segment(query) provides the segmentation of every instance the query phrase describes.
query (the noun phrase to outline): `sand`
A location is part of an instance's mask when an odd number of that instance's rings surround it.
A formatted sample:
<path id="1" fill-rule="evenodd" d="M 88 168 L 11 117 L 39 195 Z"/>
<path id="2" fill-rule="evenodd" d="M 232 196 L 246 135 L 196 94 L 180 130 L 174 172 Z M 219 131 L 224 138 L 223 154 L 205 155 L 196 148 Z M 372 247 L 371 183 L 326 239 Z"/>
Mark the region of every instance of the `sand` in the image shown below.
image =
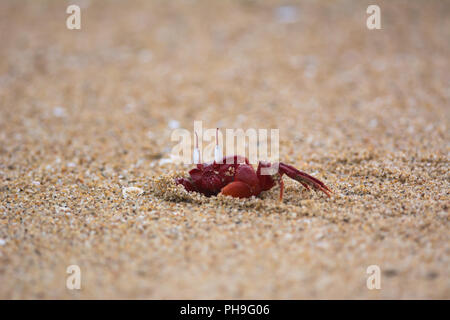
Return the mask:
<path id="1" fill-rule="evenodd" d="M 358 299 L 450 298 L 449 191 L 450 3 L 445 1 L 377 1 L 381 8 L 382 30 L 366 29 L 366 1 L 305 1 L 280 9 L 287 2 L 265 1 L 70 1 L 82 7 L 82 30 L 66 29 L 66 1 L 0 1 L 0 299 L 160 298 L 307 299 L 315 298 Z M 177 126 L 192 131 L 194 120 L 201 120 L 205 128 L 280 128 L 280 160 L 318 177 L 334 191 L 332 198 L 305 190 L 287 177 L 284 202 L 277 202 L 277 187 L 253 199 L 244 200 L 188 194 L 173 184 L 173 177 L 185 175 L 191 166 L 170 162 L 171 134 Z M 81 290 L 69 290 L 66 286 L 68 265 L 81 267 Z M 366 269 L 373 264 L 381 269 L 381 290 L 368 290 Z"/>

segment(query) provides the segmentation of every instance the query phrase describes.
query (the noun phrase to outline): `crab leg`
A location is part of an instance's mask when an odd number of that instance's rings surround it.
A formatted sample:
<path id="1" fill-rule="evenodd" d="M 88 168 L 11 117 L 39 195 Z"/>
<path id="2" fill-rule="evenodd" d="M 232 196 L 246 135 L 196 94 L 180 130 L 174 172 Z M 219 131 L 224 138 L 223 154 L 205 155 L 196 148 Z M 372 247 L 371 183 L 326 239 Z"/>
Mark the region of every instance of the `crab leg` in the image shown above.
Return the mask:
<path id="1" fill-rule="evenodd" d="M 194 191 L 198 191 L 194 184 L 193 184 L 191 179 L 189 178 L 178 178 L 174 181 L 176 181 L 176 184 L 180 184 L 184 186 L 185 189 L 189 192 Z"/>
<path id="2" fill-rule="evenodd" d="M 319 190 L 325 193 L 329 197 L 332 192 L 324 183 L 317 179 L 291 166 L 280 162 L 279 167 L 279 171 L 280 175 L 285 174 L 291 178 L 301 183 L 305 188 L 309 189 L 309 186 L 316 190 Z"/>
<path id="3" fill-rule="evenodd" d="M 279 201 L 281 202 L 283 198 L 284 190 L 284 182 L 282 178 L 282 175 L 281 174 L 277 175 L 279 176 L 279 182 L 278 180 L 280 188 Z"/>

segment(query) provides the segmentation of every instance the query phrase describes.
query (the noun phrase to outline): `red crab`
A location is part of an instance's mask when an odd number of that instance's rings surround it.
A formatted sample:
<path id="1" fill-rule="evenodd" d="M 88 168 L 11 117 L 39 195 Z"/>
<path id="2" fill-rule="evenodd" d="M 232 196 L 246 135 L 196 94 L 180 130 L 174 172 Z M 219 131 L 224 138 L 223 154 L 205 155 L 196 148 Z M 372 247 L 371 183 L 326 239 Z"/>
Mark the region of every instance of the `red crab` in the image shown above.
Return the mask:
<path id="1" fill-rule="evenodd" d="M 271 175 L 265 175 L 261 174 L 261 169 L 271 167 L 271 164 L 267 162 L 259 162 L 256 172 L 253 167 L 245 157 L 235 155 L 231 157 L 224 157 L 221 163 L 216 162 L 197 164 L 196 168 L 189 171 L 190 178 L 177 178 L 175 183 L 183 185 L 186 190 L 190 192 L 193 191 L 201 193 L 207 196 L 211 196 L 220 194 L 241 198 L 248 198 L 252 196 L 257 196 L 263 191 L 270 190 L 278 182 L 280 186 L 280 194 L 279 199 L 282 200 L 284 187 L 282 176 L 285 174 L 300 183 L 308 190 L 312 187 L 314 189 L 325 193 L 329 198 L 332 191 L 321 181 L 305 173 L 298 170 L 292 166 L 280 162 L 278 165 L 278 171 Z"/>

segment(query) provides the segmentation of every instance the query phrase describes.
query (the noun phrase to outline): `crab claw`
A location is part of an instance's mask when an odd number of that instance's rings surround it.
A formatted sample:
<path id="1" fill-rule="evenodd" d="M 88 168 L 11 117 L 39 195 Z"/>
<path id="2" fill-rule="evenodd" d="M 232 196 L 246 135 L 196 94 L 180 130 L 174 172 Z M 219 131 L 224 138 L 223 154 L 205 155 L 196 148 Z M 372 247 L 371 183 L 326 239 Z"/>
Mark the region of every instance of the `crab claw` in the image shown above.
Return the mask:
<path id="1" fill-rule="evenodd" d="M 248 198 L 252 196 L 252 193 L 250 188 L 249 185 L 241 181 L 235 181 L 230 183 L 223 188 L 222 187 L 221 194 L 222 194 L 226 196 L 231 196 L 237 198 Z"/>
<path id="2" fill-rule="evenodd" d="M 258 195 L 261 191 L 259 181 L 256 173 L 252 166 L 248 164 L 242 164 L 237 168 L 236 173 L 234 178 L 235 180 L 222 188 L 221 193 L 224 195 L 236 197 L 241 198 L 248 198 L 254 195 Z"/>
<path id="3" fill-rule="evenodd" d="M 285 174 L 291 178 L 301 183 L 308 191 L 310 186 L 311 187 L 316 190 L 319 190 L 325 193 L 329 197 L 332 192 L 324 183 L 317 179 L 289 165 L 283 163 L 279 163 L 279 174 L 281 175 Z"/>

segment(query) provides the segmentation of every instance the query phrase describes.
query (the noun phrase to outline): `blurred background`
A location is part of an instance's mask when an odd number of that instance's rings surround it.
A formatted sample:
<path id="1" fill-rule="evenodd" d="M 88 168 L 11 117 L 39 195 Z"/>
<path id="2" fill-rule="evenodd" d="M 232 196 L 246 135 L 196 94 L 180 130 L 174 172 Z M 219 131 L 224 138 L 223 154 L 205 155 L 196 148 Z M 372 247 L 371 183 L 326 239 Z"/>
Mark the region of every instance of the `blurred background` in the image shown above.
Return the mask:
<path id="1" fill-rule="evenodd" d="M 0 1 L 0 233 L 0 298 L 381 298 L 449 298 L 448 237 L 450 50 L 450 1 L 376 1 L 381 9 L 381 30 L 368 30 L 366 8 L 375 1 L 263 1 L 250 0 L 230 1 L 80 1 Z M 205 206 L 198 215 L 196 204 L 167 202 L 152 194 L 149 181 L 163 174 L 188 168 L 170 163 L 171 133 L 175 128 L 193 129 L 193 120 L 201 120 L 205 128 L 280 128 L 280 159 L 319 177 L 337 192 L 331 201 L 288 184 L 286 203 L 278 205 L 278 214 L 268 209 Z M 365 286 L 367 265 L 378 263 L 385 272 L 384 290 L 369 291 Z M 64 286 L 68 264 L 79 264 L 83 272 L 82 291 L 73 292 Z M 81 30 L 66 29 L 66 7 L 72 3 L 81 7 Z M 137 200 L 122 199 L 122 188 L 136 185 L 146 192 Z"/>

